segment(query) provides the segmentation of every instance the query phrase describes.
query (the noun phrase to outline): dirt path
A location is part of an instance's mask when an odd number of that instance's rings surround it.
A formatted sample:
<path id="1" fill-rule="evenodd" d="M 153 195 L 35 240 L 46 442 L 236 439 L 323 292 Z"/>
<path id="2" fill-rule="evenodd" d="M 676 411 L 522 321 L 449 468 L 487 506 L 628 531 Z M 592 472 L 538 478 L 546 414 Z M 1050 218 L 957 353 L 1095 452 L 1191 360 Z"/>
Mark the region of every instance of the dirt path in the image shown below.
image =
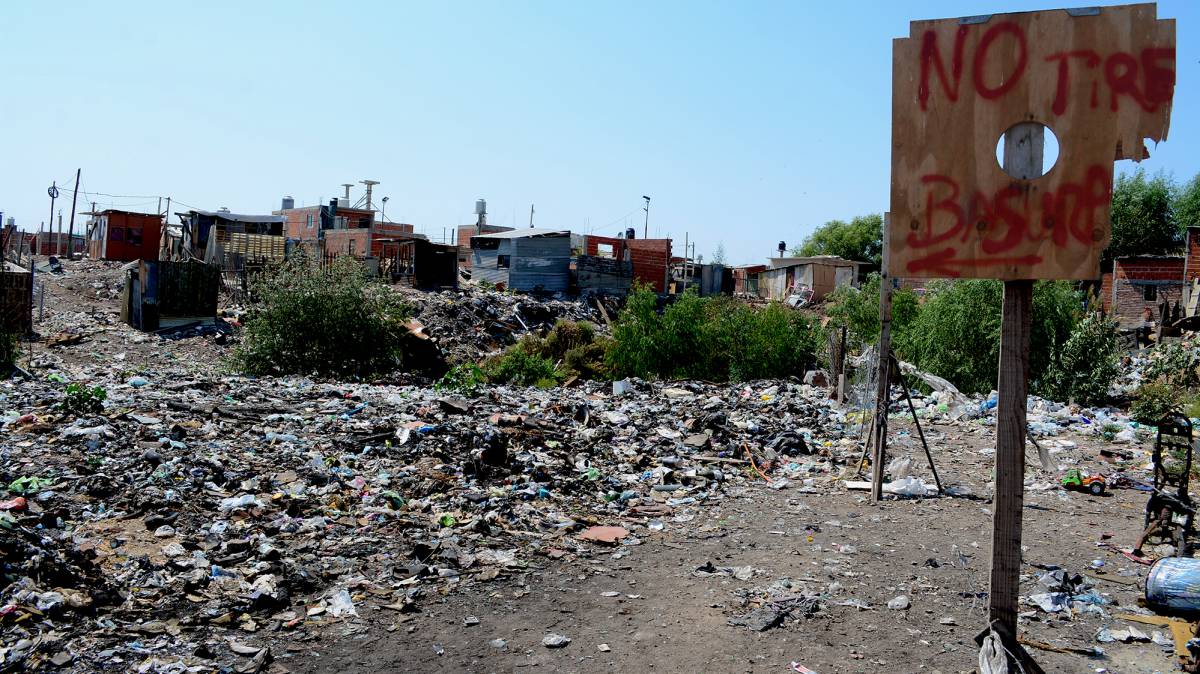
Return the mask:
<path id="1" fill-rule="evenodd" d="M 445 598 L 429 598 L 407 622 L 391 610 L 363 606 L 361 632 L 342 636 L 331 630 L 308 652 L 294 652 L 278 662 L 297 672 L 499 672 L 539 666 L 562 672 L 656 671 L 671 672 L 787 672 L 793 660 L 817 672 L 972 672 L 977 650 L 972 639 L 985 622 L 990 520 L 987 502 L 961 499 L 892 502 L 875 509 L 856 494 L 812 495 L 756 489 L 706 510 L 696 535 L 676 536 L 669 529 L 651 536 L 617 560 L 612 553 L 547 563 L 509 581 L 475 585 Z M 1139 590 L 1115 570 L 1137 566 L 1095 547 L 1101 531 L 1111 531 L 1117 540 L 1131 540 L 1140 525 L 1142 496 L 1127 491 L 1105 498 L 1051 492 L 1030 496 L 1026 514 L 1026 564 L 1056 564 L 1082 572 L 1093 559 L 1104 559 L 1113 581 L 1101 580 L 1097 589 L 1132 607 Z M 1087 615 L 1065 620 L 1040 613 L 1022 623 L 1025 636 L 1059 646 L 1104 647 L 1107 659 L 1032 651 L 1047 672 L 1111 671 L 1147 673 L 1174 669 L 1170 657 L 1154 644 L 1095 644 L 1095 630 L 1111 621 Z M 761 633 L 727 624 L 728 618 L 745 612 L 738 598 L 739 589 L 765 586 L 786 576 L 799 588 L 828 591 L 832 582 L 842 586 L 814 617 L 788 619 L 782 626 Z M 696 577 L 695 569 L 710 561 L 717 567 L 753 566 L 754 576 L 746 581 L 727 576 Z M 551 631 L 573 639 L 561 650 L 543 647 L 542 638 Z M 886 603 L 900 594 L 911 598 L 909 610 L 889 610 Z M 867 603 L 869 611 L 838 603 L 852 600 Z M 468 615 L 479 618 L 479 625 L 463 625 Z M 496 638 L 508 642 L 503 649 L 489 644 Z"/>

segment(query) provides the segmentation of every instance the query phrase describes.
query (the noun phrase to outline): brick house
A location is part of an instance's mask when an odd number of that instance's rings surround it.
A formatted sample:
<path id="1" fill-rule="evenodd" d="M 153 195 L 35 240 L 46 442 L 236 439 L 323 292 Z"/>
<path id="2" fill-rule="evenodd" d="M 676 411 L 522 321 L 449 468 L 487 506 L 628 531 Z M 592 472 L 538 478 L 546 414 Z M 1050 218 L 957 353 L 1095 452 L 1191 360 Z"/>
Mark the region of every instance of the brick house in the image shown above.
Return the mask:
<path id="1" fill-rule="evenodd" d="M 1186 258 L 1181 256 L 1164 256 L 1143 255 L 1117 258 L 1114 262 L 1112 276 L 1102 280 L 1102 288 L 1111 288 L 1101 292 L 1111 292 L 1108 304 L 1111 316 L 1124 327 L 1134 327 L 1142 323 L 1144 310 L 1150 308 L 1157 321 L 1158 312 L 1157 307 L 1165 300 L 1173 304 L 1183 301 Z"/>
<path id="2" fill-rule="evenodd" d="M 632 263 L 632 274 L 634 279 L 652 286 L 659 293 L 666 293 L 667 276 L 671 258 L 671 239 L 652 239 L 618 238 L 589 235 L 584 240 L 582 255 L 621 260 L 627 260 Z"/>

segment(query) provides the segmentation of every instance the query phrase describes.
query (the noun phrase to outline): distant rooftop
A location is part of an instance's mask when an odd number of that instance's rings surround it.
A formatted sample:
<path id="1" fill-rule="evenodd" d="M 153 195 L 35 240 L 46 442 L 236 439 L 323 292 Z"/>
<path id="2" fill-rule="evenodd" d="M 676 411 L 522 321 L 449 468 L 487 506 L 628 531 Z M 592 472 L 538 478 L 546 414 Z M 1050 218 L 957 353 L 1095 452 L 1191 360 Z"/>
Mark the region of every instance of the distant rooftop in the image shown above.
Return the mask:
<path id="1" fill-rule="evenodd" d="M 490 233 L 476 235 L 472 238 L 508 239 L 542 237 L 551 237 L 570 236 L 569 230 L 561 230 L 529 228 L 511 230 L 510 231 Z"/>

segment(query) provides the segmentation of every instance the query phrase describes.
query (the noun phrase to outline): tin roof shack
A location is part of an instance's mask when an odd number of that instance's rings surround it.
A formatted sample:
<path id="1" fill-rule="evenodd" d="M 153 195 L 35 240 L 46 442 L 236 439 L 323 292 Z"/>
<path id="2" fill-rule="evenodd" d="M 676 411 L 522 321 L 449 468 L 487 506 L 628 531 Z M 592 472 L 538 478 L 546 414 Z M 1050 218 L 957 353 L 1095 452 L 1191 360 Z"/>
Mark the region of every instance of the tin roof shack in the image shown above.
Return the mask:
<path id="1" fill-rule="evenodd" d="M 1158 306 L 1166 301 L 1173 305 L 1182 300 L 1185 275 L 1185 258 L 1180 256 L 1147 256 L 1120 257 L 1114 260 L 1111 288 L 1111 314 L 1124 327 L 1138 327 L 1143 323 L 1143 311 L 1149 307 L 1155 320 L 1159 320 Z"/>
<path id="2" fill-rule="evenodd" d="M 411 235 L 405 238 L 387 239 L 376 239 L 372 245 L 377 245 L 380 273 L 395 282 L 407 283 L 415 288 L 429 290 L 458 290 L 458 247 L 454 245 L 433 243 L 421 236 Z"/>
<path id="3" fill-rule="evenodd" d="M 733 294 L 740 296 L 759 296 L 759 280 L 758 275 L 767 269 L 767 265 L 756 264 L 754 265 L 742 265 L 732 268 L 733 288 Z"/>
<path id="4" fill-rule="evenodd" d="M 236 214 L 223 209 L 215 212 L 198 210 L 179 213 L 183 247 L 191 257 L 222 265 L 226 269 L 241 268 L 244 264 L 284 260 L 286 252 L 286 239 L 284 235 L 285 216 L 275 215 L 258 215 Z"/>
<path id="5" fill-rule="evenodd" d="M 33 281 L 33 272 L 9 261 L 0 260 L 2 267 L 0 274 L 0 331 L 25 335 L 32 333 Z"/>
<path id="6" fill-rule="evenodd" d="M 584 238 L 583 255 L 627 261 L 631 263 L 633 278 L 638 281 L 653 286 L 657 293 L 667 293 L 668 274 L 671 258 L 672 239 L 652 239 L 618 238 L 589 235 Z"/>
<path id="7" fill-rule="evenodd" d="M 857 271 L 857 263 L 835 256 L 771 258 L 769 262 L 770 268 L 759 274 L 759 294 L 767 299 L 784 301 L 794 296 L 804 303 L 821 301 L 837 287 L 854 284 Z"/>
<path id="8" fill-rule="evenodd" d="M 472 269 L 472 255 L 471 238 L 480 235 L 513 231 L 514 228 L 495 225 L 478 225 L 460 225 L 457 229 L 457 241 L 459 252 L 459 266 L 463 269 Z"/>
<path id="9" fill-rule="evenodd" d="M 88 223 L 87 240 L 87 249 L 90 259 L 115 261 L 158 260 L 160 256 L 161 237 L 163 225 L 163 215 L 151 214 L 112 209 L 94 212 Z"/>
<path id="10" fill-rule="evenodd" d="M 529 228 L 506 232 L 471 236 L 473 278 L 521 291 L 567 292 L 569 284 L 569 271 L 571 252 L 571 239 L 568 231 Z"/>
<path id="11" fill-rule="evenodd" d="M 130 264 L 122 301 L 121 315 L 123 321 L 137 329 L 148 332 L 179 328 L 192 325 L 210 325 L 216 323 L 217 301 L 221 272 L 217 265 L 196 262 L 142 261 Z"/>

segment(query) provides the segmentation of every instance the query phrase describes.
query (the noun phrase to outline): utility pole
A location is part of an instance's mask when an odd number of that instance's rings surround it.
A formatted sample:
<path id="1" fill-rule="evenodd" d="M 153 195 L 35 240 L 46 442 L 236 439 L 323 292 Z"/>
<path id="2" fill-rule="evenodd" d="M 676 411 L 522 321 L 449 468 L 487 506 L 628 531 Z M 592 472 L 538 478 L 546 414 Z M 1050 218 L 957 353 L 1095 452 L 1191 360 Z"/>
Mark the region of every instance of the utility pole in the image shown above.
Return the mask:
<path id="1" fill-rule="evenodd" d="M 531 203 L 530 213 L 529 226 L 531 228 L 533 228 L 534 206 L 535 205 Z"/>
<path id="2" fill-rule="evenodd" d="M 58 212 L 58 233 L 57 237 L 58 241 L 57 250 L 60 257 L 63 255 L 63 248 L 64 250 L 62 235 L 63 231 L 62 222 L 62 209 L 60 208 Z"/>
<path id="3" fill-rule="evenodd" d="M 169 239 L 167 228 L 169 224 L 172 197 L 168 196 L 167 201 L 167 207 L 163 224 L 160 233 L 160 252 L 159 256 L 160 260 L 165 257 L 169 257 L 169 249 L 168 245 Z"/>
<path id="4" fill-rule="evenodd" d="M 77 172 L 74 191 L 72 197 L 72 210 L 70 218 L 70 222 L 67 247 L 67 256 L 70 260 L 73 253 L 73 237 L 75 213 L 81 173 L 81 168 L 77 168 Z"/>
<path id="5" fill-rule="evenodd" d="M 50 224 L 50 230 L 53 231 L 54 215 L 54 207 L 55 201 L 59 193 L 59 191 L 56 185 L 56 181 L 55 180 L 47 191 L 50 198 L 50 214 L 49 218 Z M 56 244 L 55 250 L 60 253 Z"/>
<path id="6" fill-rule="evenodd" d="M 645 201 L 645 205 L 643 209 L 645 212 L 644 230 L 643 237 L 644 239 L 648 239 L 648 216 L 650 204 L 650 197 L 644 195 L 642 197 Z M 687 253 L 686 245 L 685 246 L 685 257 Z"/>

